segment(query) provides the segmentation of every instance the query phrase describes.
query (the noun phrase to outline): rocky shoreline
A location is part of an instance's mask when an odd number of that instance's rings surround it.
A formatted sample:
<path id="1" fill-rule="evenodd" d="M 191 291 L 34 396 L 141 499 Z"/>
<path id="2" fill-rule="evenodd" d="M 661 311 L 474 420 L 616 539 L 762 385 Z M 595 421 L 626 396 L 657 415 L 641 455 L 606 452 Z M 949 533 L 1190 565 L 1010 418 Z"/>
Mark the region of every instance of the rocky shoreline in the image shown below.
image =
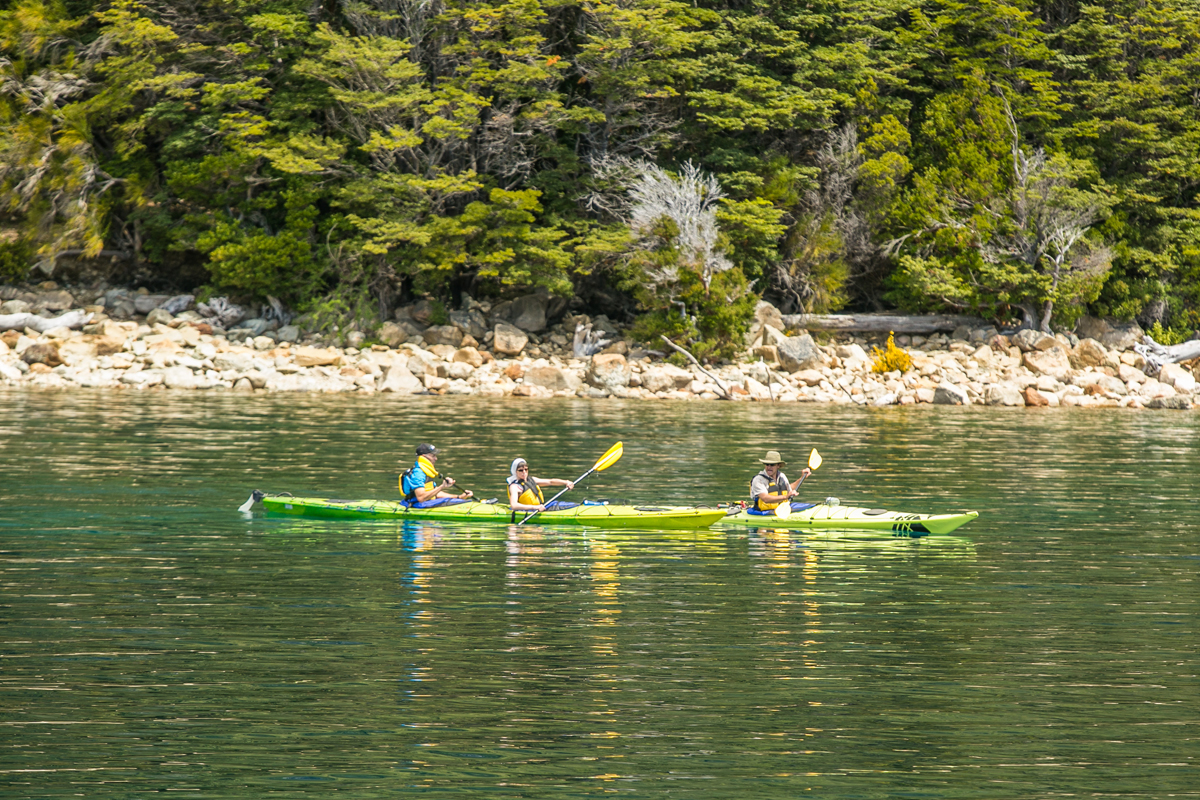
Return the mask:
<path id="1" fill-rule="evenodd" d="M 458 395 L 848 403 L 876 406 L 922 404 L 1193 409 L 1197 400 L 1197 368 L 1173 363 L 1154 371 L 1132 347 L 1142 339 L 1138 327 L 1085 318 L 1072 334 L 1049 335 L 1027 330 L 1008 337 L 991 328 L 960 327 L 952 332 L 894 337 L 913 362 L 907 371 L 874 372 L 873 346 L 883 346 L 880 337 L 844 336 L 819 342 L 806 331 L 791 330 L 777 310 L 761 302 L 739 363 L 683 368 L 665 360 L 668 354 L 629 343 L 607 318 L 563 313 L 552 298 L 540 294 L 494 306 L 469 300 L 464 310 L 445 313 L 426 301 L 400 310 L 370 338 L 356 330 L 333 342 L 305 332 L 304 320 L 291 320 L 266 308 L 251 320 L 216 304 L 197 310 L 189 296 L 172 297 L 104 288 L 68 291 L 46 282 L 37 287 L 0 286 L 0 328 L 22 325 L 0 334 L 0 386 L 35 389 L 198 390 L 254 393 L 288 391 Z"/>

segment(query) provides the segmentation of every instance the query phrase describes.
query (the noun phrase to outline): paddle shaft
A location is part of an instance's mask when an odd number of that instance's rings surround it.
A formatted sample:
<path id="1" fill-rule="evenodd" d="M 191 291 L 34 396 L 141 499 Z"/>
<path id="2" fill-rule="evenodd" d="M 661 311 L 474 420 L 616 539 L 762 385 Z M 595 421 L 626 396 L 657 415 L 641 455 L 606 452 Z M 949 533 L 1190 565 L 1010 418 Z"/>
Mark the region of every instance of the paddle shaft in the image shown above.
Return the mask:
<path id="1" fill-rule="evenodd" d="M 597 467 L 595 465 L 572 483 L 577 484 L 596 471 Z M 568 491 L 570 487 L 565 487 L 558 493 L 548 501 L 542 505 L 548 505 L 556 500 Z M 541 511 L 533 511 L 517 524 L 519 527 L 530 519 L 537 515 Z"/>

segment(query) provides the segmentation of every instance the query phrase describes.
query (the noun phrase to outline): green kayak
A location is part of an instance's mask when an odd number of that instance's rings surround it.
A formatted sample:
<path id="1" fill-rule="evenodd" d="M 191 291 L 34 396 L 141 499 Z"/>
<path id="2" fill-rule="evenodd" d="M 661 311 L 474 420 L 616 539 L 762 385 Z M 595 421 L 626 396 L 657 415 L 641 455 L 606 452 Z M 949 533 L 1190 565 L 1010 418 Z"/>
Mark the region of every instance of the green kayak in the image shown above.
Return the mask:
<path id="1" fill-rule="evenodd" d="M 471 501 L 424 508 L 410 507 L 397 501 L 335 499 L 295 497 L 288 494 L 268 496 L 258 491 L 240 510 L 249 511 L 255 501 L 260 501 L 268 514 L 339 519 L 399 519 L 453 521 L 494 524 L 513 524 L 525 518 L 524 512 L 513 513 L 507 506 L 499 503 Z M 611 529 L 637 528 L 679 530 L 706 528 L 725 517 L 725 509 L 705 507 L 677 507 L 582 504 L 566 509 L 542 512 L 529 521 L 528 525 L 549 526 L 567 525 Z"/>
<path id="2" fill-rule="evenodd" d="M 748 526 L 764 528 L 867 530 L 888 531 L 899 537 L 918 537 L 930 534 L 948 534 L 978 517 L 978 512 L 972 511 L 956 514 L 922 514 L 891 511 L 885 509 L 855 507 L 826 502 L 814 505 L 794 503 L 790 514 L 785 517 L 752 514 L 747 510 L 732 509 L 720 524 Z"/>

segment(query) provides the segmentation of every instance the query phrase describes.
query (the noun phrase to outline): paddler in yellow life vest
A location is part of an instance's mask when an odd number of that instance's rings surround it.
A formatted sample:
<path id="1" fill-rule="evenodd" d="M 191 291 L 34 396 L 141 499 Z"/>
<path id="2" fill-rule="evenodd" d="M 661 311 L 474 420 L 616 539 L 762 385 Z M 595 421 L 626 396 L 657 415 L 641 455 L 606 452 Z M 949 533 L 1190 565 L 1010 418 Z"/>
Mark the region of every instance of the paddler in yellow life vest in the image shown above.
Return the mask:
<path id="1" fill-rule="evenodd" d="M 434 466 L 440 453 L 432 444 L 422 443 L 416 449 L 417 459 L 413 466 L 402 474 L 400 480 L 400 491 L 407 503 L 422 503 L 442 498 L 467 500 L 474 495 L 469 489 L 459 495 L 450 494 L 448 489 L 456 484 L 454 479 L 447 477 L 438 482 L 439 474 Z"/>
<path id="2" fill-rule="evenodd" d="M 808 466 L 802 470 L 801 477 L 791 484 L 781 469 L 785 462 L 778 451 L 767 451 L 765 458 L 759 460 L 763 465 L 763 470 L 753 478 L 750 487 L 752 509 L 760 511 L 771 511 L 797 494 L 796 490 L 801 481 L 812 473 Z"/>
<path id="3" fill-rule="evenodd" d="M 508 496 L 510 507 L 513 511 L 546 511 L 545 500 L 540 488 L 544 486 L 563 486 L 569 489 L 574 487 L 574 482 L 561 479 L 543 479 L 530 476 L 527 462 L 522 458 L 516 458 L 511 462 L 508 482 Z"/>

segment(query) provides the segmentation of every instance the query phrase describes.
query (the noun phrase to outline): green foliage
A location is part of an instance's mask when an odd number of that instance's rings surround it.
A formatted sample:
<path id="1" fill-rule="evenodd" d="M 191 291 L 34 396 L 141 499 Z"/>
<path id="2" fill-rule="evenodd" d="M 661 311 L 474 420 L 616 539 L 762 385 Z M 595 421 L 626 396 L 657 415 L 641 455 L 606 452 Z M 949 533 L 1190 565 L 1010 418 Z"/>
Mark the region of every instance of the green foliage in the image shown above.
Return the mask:
<path id="1" fill-rule="evenodd" d="M 953 310 L 1066 325 L 1085 310 L 1183 329 L 1200 325 L 1200 112 L 1193 93 L 1200 80 L 1200 17 L 1192 0 L 1120 0 L 1098 5 L 1030 4 L 1013 0 L 737 0 L 452 0 L 398 5 L 378 0 L 313 7 L 302 0 L 199 0 L 184 5 L 148 1 L 12 0 L 0 10 L 0 212 L 43 264 L 65 254 L 86 258 L 115 252 L 165 284 L 179 281 L 198 264 L 220 291 L 284 297 L 341 327 L 363 313 L 383 317 L 403 296 L 516 295 L 540 286 L 567 296 L 583 278 L 625 288 L 660 325 L 719 349 L 738 341 L 721 317 L 759 293 L 780 304 L 818 312 L 890 302 L 913 311 Z M 612 158 L 640 160 L 673 170 L 691 158 L 720 183 L 718 248 L 735 268 L 700 297 L 685 274 L 665 296 L 651 298 L 635 276 L 687 266 L 668 247 L 640 248 L 619 222 L 621 211 L 589 204 Z M 1093 215 L 1067 247 L 1035 241 L 1044 221 L 1032 207 Z M 829 134 L 855 126 L 858 138 L 835 176 L 821 159 Z M 1047 154 L 1036 175 L 1022 174 L 1013 146 L 1026 158 Z"/>
<path id="2" fill-rule="evenodd" d="M 742 342 L 753 315 L 757 299 L 750 291 L 745 276 L 736 268 L 716 274 L 707 293 L 696 271 L 684 270 L 682 276 L 683 289 L 672 303 L 664 303 L 652 296 L 638 292 L 647 311 L 638 318 L 632 329 L 633 337 L 651 344 L 658 342 L 658 336 L 664 335 L 688 349 L 699 359 L 731 358 L 743 347 Z"/>
<path id="3" fill-rule="evenodd" d="M 33 255 L 32 248 L 25 242 L 15 237 L 9 238 L 0 238 L 0 281 L 7 282 L 17 282 L 25 280 L 29 273 L 33 262 Z"/>
<path id="4" fill-rule="evenodd" d="M 872 368 L 873 373 L 881 374 L 893 371 L 908 372 L 913 366 L 912 358 L 907 351 L 896 346 L 894 340 L 894 332 L 889 332 L 889 336 L 884 349 L 873 347 L 872 352 L 873 361 Z"/>
<path id="5" fill-rule="evenodd" d="M 1185 328 L 1178 330 L 1172 327 L 1164 328 L 1160 322 L 1156 321 L 1147 333 L 1154 341 L 1161 345 L 1168 346 L 1182 343 L 1186 341 L 1190 338 L 1191 332 Z"/>

